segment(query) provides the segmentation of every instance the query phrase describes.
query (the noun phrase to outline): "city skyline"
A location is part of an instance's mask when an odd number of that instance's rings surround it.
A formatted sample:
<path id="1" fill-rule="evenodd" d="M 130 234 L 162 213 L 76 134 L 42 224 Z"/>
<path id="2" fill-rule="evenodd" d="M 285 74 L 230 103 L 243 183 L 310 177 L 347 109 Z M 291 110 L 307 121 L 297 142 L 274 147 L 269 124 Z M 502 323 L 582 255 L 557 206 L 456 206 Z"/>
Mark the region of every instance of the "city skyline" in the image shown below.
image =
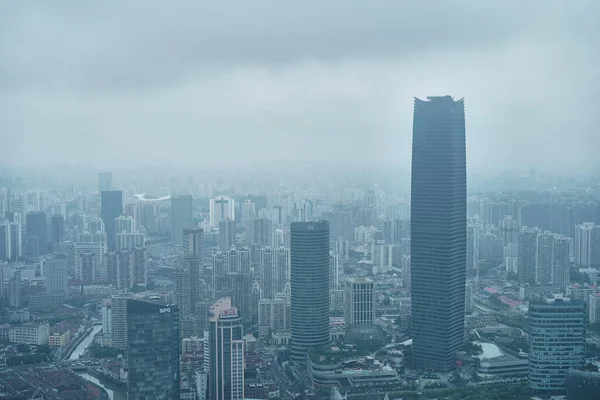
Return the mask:
<path id="1" fill-rule="evenodd" d="M 469 0 L 414 2 L 339 0 L 285 3 L 267 0 L 221 4 L 184 0 L 174 3 L 133 0 L 59 3 L 37 1 L 5 2 L 0 13 L 0 338 L 0 397 L 105 400 L 242 400 L 246 399 L 327 400 L 407 398 L 525 400 L 556 395 L 572 400 L 596 400 L 600 383 L 600 168 L 597 102 L 599 86 L 600 3 L 592 0 L 544 0 L 485 2 Z"/>

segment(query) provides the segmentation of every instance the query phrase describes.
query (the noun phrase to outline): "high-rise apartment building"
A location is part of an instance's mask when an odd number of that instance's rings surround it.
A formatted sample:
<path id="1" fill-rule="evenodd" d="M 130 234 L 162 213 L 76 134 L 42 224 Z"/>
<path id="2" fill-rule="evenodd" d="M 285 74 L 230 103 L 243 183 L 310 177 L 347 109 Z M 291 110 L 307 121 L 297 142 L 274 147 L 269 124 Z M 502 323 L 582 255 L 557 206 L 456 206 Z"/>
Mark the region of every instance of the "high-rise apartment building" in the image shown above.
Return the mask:
<path id="1" fill-rule="evenodd" d="M 330 307 L 329 296 L 329 225 L 328 221 L 322 221 L 296 222 L 291 224 L 291 247 L 290 251 L 291 263 L 291 357 L 294 362 L 306 363 L 306 354 L 309 348 L 325 345 L 329 342 L 329 311 Z"/>
<path id="2" fill-rule="evenodd" d="M 219 249 L 222 251 L 229 251 L 231 247 L 235 245 L 235 232 L 236 228 L 235 221 L 232 219 L 226 218 L 219 221 L 218 225 L 219 233 Z"/>
<path id="3" fill-rule="evenodd" d="M 0 260 L 2 261 L 11 259 L 11 241 L 10 226 L 10 222 L 5 221 L 0 223 Z"/>
<path id="4" fill-rule="evenodd" d="M 19 308 L 21 305 L 21 271 L 15 270 L 12 276 L 9 281 L 8 286 L 8 304 L 10 307 Z"/>
<path id="5" fill-rule="evenodd" d="M 269 299 L 273 299 L 275 295 L 276 291 L 275 286 L 275 262 L 274 253 L 273 249 L 269 247 L 261 248 L 260 257 L 260 282 L 263 293 L 263 297 Z"/>
<path id="6" fill-rule="evenodd" d="M 104 260 L 105 250 L 102 242 L 84 242 L 75 244 L 75 275 L 77 279 L 81 280 L 83 284 L 93 284 L 103 282 L 106 278 L 106 266 Z"/>
<path id="7" fill-rule="evenodd" d="M 536 228 L 530 228 L 524 227 L 519 234 L 518 245 L 518 279 L 520 284 L 536 284 L 538 275 L 537 270 L 537 238 L 540 231 Z"/>
<path id="8" fill-rule="evenodd" d="M 600 225 L 597 225 L 591 222 L 586 222 L 575 226 L 574 249 L 573 249 L 575 264 L 584 267 L 600 267 Z"/>
<path id="9" fill-rule="evenodd" d="M 48 237 L 47 222 L 47 216 L 45 212 L 31 212 L 26 214 L 26 224 L 28 244 L 28 257 L 37 257 L 46 254 L 48 249 L 47 241 Z M 30 246 L 30 239 L 36 243 L 32 246 Z"/>
<path id="10" fill-rule="evenodd" d="M 450 96 L 438 97 L 428 97 L 426 101 L 415 99 L 413 128 L 411 198 L 411 275 L 413 358 L 415 366 L 435 370 L 447 371 L 455 369 L 455 354 L 463 348 L 464 330 L 466 266 L 466 160 L 464 100 L 456 101 Z"/>
<path id="11" fill-rule="evenodd" d="M 174 245 L 183 245 L 183 231 L 184 229 L 193 227 L 193 197 L 190 195 L 179 195 L 177 196 L 171 196 L 171 240 Z"/>
<path id="12" fill-rule="evenodd" d="M 329 269 L 330 277 L 329 282 L 330 286 L 330 290 L 338 289 L 339 285 L 339 255 L 332 252 L 330 252 L 329 261 Z"/>
<path id="13" fill-rule="evenodd" d="M 255 244 L 265 246 L 271 246 L 273 242 L 273 227 L 274 223 L 271 219 L 265 218 L 258 218 L 251 221 L 251 230 L 249 235 L 247 235 L 247 241 L 252 244 Z"/>
<path id="14" fill-rule="evenodd" d="M 204 230 L 200 228 L 185 228 L 183 232 L 184 269 L 189 273 L 189 279 L 190 313 L 196 314 L 196 308 L 201 299 L 201 280 L 200 278 L 203 273 L 202 263 L 203 259 Z"/>
<path id="15" fill-rule="evenodd" d="M 122 191 L 115 190 L 101 191 L 101 218 L 104 223 L 105 230 L 107 237 L 107 245 L 108 249 L 113 250 L 116 248 L 116 218 L 120 216 L 123 212 L 123 195 Z"/>
<path id="16" fill-rule="evenodd" d="M 44 260 L 43 269 L 43 273 L 45 280 L 45 293 L 58 293 L 68 296 L 68 265 L 66 255 L 62 254 L 57 254 L 52 257 Z"/>
<path id="17" fill-rule="evenodd" d="M 226 297 L 219 300 L 209 309 L 209 400 L 244 400 L 244 348 L 242 319 L 236 308 L 232 306 L 230 298 Z"/>
<path id="18" fill-rule="evenodd" d="M 178 309 L 177 305 L 168 305 L 147 301 L 128 299 L 126 303 L 128 380 L 127 387 L 129 400 L 145 400 L 149 399 L 164 400 L 179 399 L 180 381 L 180 345 Z"/>
<path id="19" fill-rule="evenodd" d="M 561 293 L 565 295 L 570 281 L 570 254 L 572 246 L 572 239 L 565 236 L 556 234 L 554 235 L 553 252 L 553 285 L 559 288 Z"/>
<path id="20" fill-rule="evenodd" d="M 557 294 L 553 299 L 549 299 L 542 301 L 532 301 L 529 305 L 529 322 L 530 328 L 529 351 L 529 386 L 536 394 L 551 395 L 559 395 L 565 393 L 565 380 L 567 372 L 570 368 L 578 369 L 584 366 L 586 350 L 585 329 L 585 303 L 581 301 L 574 301 Z"/>
<path id="21" fill-rule="evenodd" d="M 112 346 L 119 349 L 124 350 L 127 348 L 127 304 L 128 296 L 112 296 L 111 301 L 111 322 Z"/>
<path id="22" fill-rule="evenodd" d="M 346 326 L 359 325 L 372 325 L 375 321 L 375 303 L 374 282 L 372 279 L 363 277 L 348 277 L 344 283 L 344 300 L 345 304 L 344 311 Z"/>
<path id="23" fill-rule="evenodd" d="M 224 219 L 228 219 L 235 220 L 235 200 L 225 196 L 220 196 L 215 198 L 211 198 L 209 202 L 209 223 L 212 228 L 219 228 L 219 222 Z"/>
<path id="24" fill-rule="evenodd" d="M 518 242 L 519 231 L 519 227 L 517 222 L 511 215 L 505 217 L 499 221 L 499 232 L 503 247 L 509 244 Z"/>

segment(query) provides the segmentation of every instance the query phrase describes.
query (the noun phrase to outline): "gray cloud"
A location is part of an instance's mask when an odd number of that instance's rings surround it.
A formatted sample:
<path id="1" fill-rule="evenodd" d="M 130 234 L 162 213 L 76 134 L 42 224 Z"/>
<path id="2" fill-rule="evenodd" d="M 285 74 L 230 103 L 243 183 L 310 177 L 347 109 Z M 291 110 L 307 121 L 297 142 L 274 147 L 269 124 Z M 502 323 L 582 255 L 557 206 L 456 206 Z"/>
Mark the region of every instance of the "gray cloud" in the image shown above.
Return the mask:
<path id="1" fill-rule="evenodd" d="M 600 13 L 600 5 L 593 1 L 506 1 L 502 2 L 448 1 L 407 2 L 338 0 L 325 2 L 228 2 L 217 5 L 194 1 L 171 3 L 147 1 L 65 2 L 7 2 L 0 16 L 0 106 L 6 115 L 0 120 L 1 160 L 6 165 L 84 162 L 102 166 L 208 161 L 293 160 L 367 161 L 379 164 L 409 165 L 412 97 L 446 93 L 466 97 L 469 164 L 471 171 L 531 168 L 585 172 L 600 166 L 595 149 L 600 144 L 596 112 L 599 83 L 597 46 L 600 28 L 593 18 Z"/>

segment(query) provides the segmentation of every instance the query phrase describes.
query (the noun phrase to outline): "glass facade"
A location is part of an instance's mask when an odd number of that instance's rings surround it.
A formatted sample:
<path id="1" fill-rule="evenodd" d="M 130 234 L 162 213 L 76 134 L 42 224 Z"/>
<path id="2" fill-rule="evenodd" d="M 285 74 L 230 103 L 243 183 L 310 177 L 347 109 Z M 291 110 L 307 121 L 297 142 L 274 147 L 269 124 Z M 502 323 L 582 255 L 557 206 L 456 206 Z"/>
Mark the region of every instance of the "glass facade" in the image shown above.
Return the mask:
<path id="1" fill-rule="evenodd" d="M 529 384 L 534 393 L 550 395 L 565 393 L 565 381 L 568 370 L 572 368 L 581 368 L 585 361 L 585 303 L 557 297 L 551 300 L 530 302 L 529 309 L 530 335 L 529 362 Z"/>
<path id="2" fill-rule="evenodd" d="M 466 158 L 464 100 L 455 101 L 451 96 L 438 97 L 428 97 L 426 101 L 415 99 L 413 129 L 411 195 L 411 277 L 413 356 L 415 367 L 437 371 L 448 371 L 455 368 L 455 353 L 463 348 L 465 300 L 466 264 Z"/>
<path id="3" fill-rule="evenodd" d="M 123 195 L 122 191 L 110 190 L 101 192 L 101 217 L 104 223 L 106 235 L 107 235 L 107 248 L 113 250 L 116 248 L 116 227 L 115 218 L 119 217 L 123 212 Z"/>
<path id="4" fill-rule="evenodd" d="M 128 390 L 128 400 L 166 400 L 179 399 L 180 375 L 180 368 L 179 363 L 180 349 L 178 307 L 174 305 L 166 305 L 146 301 L 127 299 L 126 304 L 127 338 Z"/>
<path id="5" fill-rule="evenodd" d="M 327 344 L 330 338 L 329 315 L 330 310 L 329 297 L 329 222 L 321 220 L 321 221 L 297 222 L 291 223 L 291 357 L 293 361 L 305 363 L 308 348 Z"/>
<path id="6" fill-rule="evenodd" d="M 231 298 L 219 300 L 227 305 L 219 309 L 216 304 L 211 309 L 209 321 L 209 355 L 210 359 L 209 382 L 209 400 L 242 400 L 244 396 L 244 354 L 242 317 L 237 314 L 237 309 L 231 307 Z"/>

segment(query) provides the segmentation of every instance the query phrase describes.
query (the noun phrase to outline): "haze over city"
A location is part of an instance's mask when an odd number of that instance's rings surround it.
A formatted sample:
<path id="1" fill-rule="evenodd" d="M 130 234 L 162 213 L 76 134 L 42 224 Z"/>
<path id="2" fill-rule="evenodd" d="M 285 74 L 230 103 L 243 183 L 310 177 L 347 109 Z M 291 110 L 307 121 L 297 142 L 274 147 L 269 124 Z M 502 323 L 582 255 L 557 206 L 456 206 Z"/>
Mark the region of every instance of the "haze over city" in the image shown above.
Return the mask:
<path id="1" fill-rule="evenodd" d="M 447 1 L 418 2 L 361 1 L 297 2 L 290 4 L 268 1 L 213 4 L 185 0 L 176 5 L 153 1 L 71 2 L 3 2 L 0 17 L 0 105 L 2 109 L 0 166 L 89 165 L 98 168 L 128 168 L 142 166 L 291 161 L 305 161 L 410 167 L 412 97 L 449 94 L 466 99 L 468 164 L 471 173 L 495 173 L 510 169 L 586 174 L 598 170 L 599 121 L 595 116 L 600 80 L 596 47 L 600 28 L 595 18 L 600 12 L 600 4 L 594 1 L 512 1 L 499 2 Z"/>
<path id="2" fill-rule="evenodd" d="M 180 2 L 125 0 L 53 2 L 0 0 L 0 399 L 89 400 L 597 400 L 600 387 L 600 233 L 599 2 L 590 0 L 455 0 L 403 1 L 381 0 Z"/>

